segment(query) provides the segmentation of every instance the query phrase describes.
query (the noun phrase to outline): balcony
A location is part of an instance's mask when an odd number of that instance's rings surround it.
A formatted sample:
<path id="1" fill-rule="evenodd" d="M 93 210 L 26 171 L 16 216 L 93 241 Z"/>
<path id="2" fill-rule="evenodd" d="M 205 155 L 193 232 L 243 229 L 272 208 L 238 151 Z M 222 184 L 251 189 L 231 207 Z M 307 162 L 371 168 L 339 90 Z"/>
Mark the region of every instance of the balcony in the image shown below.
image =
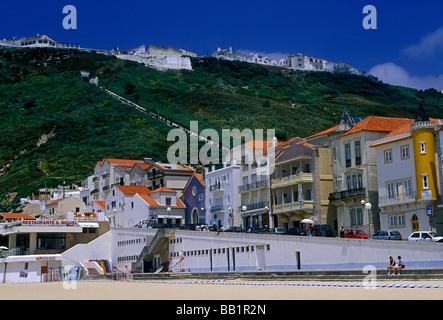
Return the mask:
<path id="1" fill-rule="evenodd" d="M 222 212 L 224 212 L 225 208 L 224 210 L 224 205 L 216 205 L 210 208 L 211 213 Z"/>
<path id="2" fill-rule="evenodd" d="M 408 194 L 403 193 L 394 195 L 379 197 L 379 205 L 380 207 L 392 205 L 398 205 L 407 204 L 415 202 L 417 198 L 416 196 L 416 192 L 412 192 Z"/>
<path id="3" fill-rule="evenodd" d="M 268 201 L 265 201 L 261 202 L 253 203 L 245 205 L 247 207 L 246 211 L 258 210 L 259 209 L 265 209 L 266 206 L 268 206 Z M 239 211 L 243 213 L 242 207 L 241 205 L 238 209 Z"/>
<path id="4" fill-rule="evenodd" d="M 238 192 L 240 193 L 258 189 L 264 188 L 268 187 L 268 181 L 266 180 L 260 180 L 262 181 L 258 181 L 243 185 L 238 187 Z"/>
<path id="5" fill-rule="evenodd" d="M 305 212 L 307 211 L 311 212 L 314 208 L 314 202 L 311 200 L 305 200 L 307 201 L 299 202 L 291 202 L 273 206 L 273 213 L 276 214 L 288 212 L 301 210 Z"/>
<path id="6" fill-rule="evenodd" d="M 91 194 L 95 194 L 100 192 L 101 191 L 97 188 L 94 188 L 91 192 Z"/>
<path id="7" fill-rule="evenodd" d="M 301 173 L 288 176 L 274 179 L 271 182 L 271 187 L 272 189 L 279 188 L 292 185 L 296 185 L 300 183 L 311 183 L 313 182 L 313 178 L 312 173 L 305 173 L 301 172 Z"/>
<path id="8" fill-rule="evenodd" d="M 110 173 L 106 173 L 102 175 L 102 178 L 105 179 L 109 179 L 110 177 Z"/>
<path id="9" fill-rule="evenodd" d="M 365 188 L 355 188 L 357 189 L 353 189 L 342 191 L 331 193 L 329 195 L 328 200 L 332 201 L 343 200 L 352 199 L 358 197 L 363 197 L 366 195 Z"/>
<path id="10" fill-rule="evenodd" d="M 109 191 L 111 187 L 108 185 L 107 186 L 103 186 L 102 190 L 105 191 Z"/>
<path id="11" fill-rule="evenodd" d="M 100 177 L 96 177 L 96 176 L 92 178 L 93 183 L 94 182 L 98 182 L 100 179 Z"/>
<path id="12" fill-rule="evenodd" d="M 217 182 L 219 183 L 216 183 L 210 186 L 209 190 L 212 192 L 215 191 L 223 191 L 224 189 L 224 183 L 223 183 Z"/>

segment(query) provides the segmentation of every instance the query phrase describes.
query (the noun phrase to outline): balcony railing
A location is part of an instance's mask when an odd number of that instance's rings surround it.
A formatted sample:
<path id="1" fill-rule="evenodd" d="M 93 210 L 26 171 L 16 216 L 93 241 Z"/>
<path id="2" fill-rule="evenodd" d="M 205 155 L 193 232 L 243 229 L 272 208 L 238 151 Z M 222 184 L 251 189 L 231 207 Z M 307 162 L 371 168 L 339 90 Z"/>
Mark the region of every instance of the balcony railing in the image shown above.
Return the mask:
<path id="1" fill-rule="evenodd" d="M 210 186 L 210 188 L 209 188 L 211 192 L 214 191 L 221 190 L 219 191 L 224 190 L 224 183 L 217 182 L 219 183 L 216 183 Z"/>
<path id="2" fill-rule="evenodd" d="M 93 177 L 92 181 L 95 182 L 99 181 L 100 179 L 101 178 L 96 176 L 94 177 Z"/>
<path id="3" fill-rule="evenodd" d="M 298 174 L 294 174 L 289 176 L 285 176 L 280 178 L 276 178 L 272 180 L 271 184 L 271 188 L 273 189 L 291 185 L 295 185 L 301 182 L 302 183 L 306 183 L 313 182 L 313 177 L 312 173 L 307 173 L 301 172 Z"/>
<path id="4" fill-rule="evenodd" d="M 212 206 L 210 209 L 211 213 L 219 212 L 223 212 L 224 210 L 224 205 L 214 205 L 216 206 Z"/>
<path id="5" fill-rule="evenodd" d="M 91 192 L 91 194 L 99 193 L 101 191 L 97 188 L 94 188 Z"/>
<path id="6" fill-rule="evenodd" d="M 365 196 L 365 188 L 355 188 L 357 189 L 353 189 L 331 193 L 330 193 L 328 198 L 330 201 L 341 200 L 352 199 L 352 198 Z"/>
<path id="7" fill-rule="evenodd" d="M 267 205 L 268 207 L 268 202 L 266 201 L 261 202 L 253 203 L 245 205 L 247 209 L 245 210 L 248 211 L 260 209 L 264 209 Z M 244 206 L 241 206 L 238 208 L 239 212 L 243 212 L 242 207 Z"/>
<path id="8" fill-rule="evenodd" d="M 260 180 L 262 181 L 258 181 L 243 185 L 238 187 L 239 194 L 240 193 L 262 188 L 266 188 L 268 185 L 268 181 L 266 180 Z"/>
<path id="9" fill-rule="evenodd" d="M 106 173 L 102 175 L 102 178 L 105 179 L 109 179 L 110 177 L 110 173 Z"/>
<path id="10" fill-rule="evenodd" d="M 390 196 L 385 196 L 379 197 L 379 204 L 380 206 L 387 205 L 395 205 L 408 203 L 416 201 L 416 196 L 417 198 L 416 192 L 412 192 L 408 194 L 403 193 L 399 194 L 395 194 Z"/>
<path id="11" fill-rule="evenodd" d="M 305 200 L 307 201 L 297 202 L 293 202 L 276 205 L 273 206 L 273 213 L 275 214 L 287 212 L 300 210 L 307 211 L 312 211 L 314 207 L 314 202 L 311 200 Z"/>

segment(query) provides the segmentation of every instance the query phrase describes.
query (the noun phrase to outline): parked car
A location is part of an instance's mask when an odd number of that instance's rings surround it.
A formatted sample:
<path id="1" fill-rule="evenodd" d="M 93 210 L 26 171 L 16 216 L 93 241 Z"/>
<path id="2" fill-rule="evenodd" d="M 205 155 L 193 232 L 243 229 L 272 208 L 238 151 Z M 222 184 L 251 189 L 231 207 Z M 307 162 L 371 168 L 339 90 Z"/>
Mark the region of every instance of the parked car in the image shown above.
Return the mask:
<path id="1" fill-rule="evenodd" d="M 372 239 L 376 239 L 393 240 L 402 240 L 402 238 L 401 234 L 397 231 L 384 230 L 380 230 L 378 231 L 372 235 Z"/>
<path id="2" fill-rule="evenodd" d="M 344 238 L 351 238 L 364 239 L 368 239 L 369 237 L 369 235 L 365 234 L 362 230 L 358 229 L 345 229 L 344 232 Z"/>
<path id="3" fill-rule="evenodd" d="M 196 229 L 196 225 L 194 224 L 183 224 L 185 225 L 180 225 L 180 229 L 183 230 L 194 230 Z"/>
<path id="4" fill-rule="evenodd" d="M 278 227 L 273 229 L 273 233 L 278 234 L 286 234 L 286 230 L 282 227 Z"/>
<path id="5" fill-rule="evenodd" d="M 313 228 L 314 232 L 314 236 L 321 236 L 332 237 L 333 235 L 333 231 L 332 227 L 328 224 L 320 224 L 318 225 L 314 225 Z"/>
<path id="6" fill-rule="evenodd" d="M 301 228 L 290 228 L 284 233 L 287 235 L 304 235 L 305 233 L 303 229 Z"/>
<path id="7" fill-rule="evenodd" d="M 240 228 L 242 227 L 236 226 L 229 226 L 228 228 L 223 231 L 226 232 L 244 232 L 244 229 Z"/>
<path id="8" fill-rule="evenodd" d="M 419 242 L 417 241 L 430 242 L 443 242 L 443 236 L 437 236 L 437 234 L 435 232 L 431 231 L 416 231 L 418 232 L 414 232 L 408 237 L 408 241 L 414 241 Z"/>
<path id="9" fill-rule="evenodd" d="M 267 228 L 263 227 L 249 227 L 246 232 L 249 233 L 257 233 L 262 234 L 267 232 L 268 230 Z"/>

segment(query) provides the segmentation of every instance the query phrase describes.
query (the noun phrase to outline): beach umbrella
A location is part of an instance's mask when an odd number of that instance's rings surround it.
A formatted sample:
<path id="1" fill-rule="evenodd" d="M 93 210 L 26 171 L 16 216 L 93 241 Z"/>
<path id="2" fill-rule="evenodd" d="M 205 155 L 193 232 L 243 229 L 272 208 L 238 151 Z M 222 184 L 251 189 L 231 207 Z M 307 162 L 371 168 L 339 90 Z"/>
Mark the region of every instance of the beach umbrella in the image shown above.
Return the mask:
<path id="1" fill-rule="evenodd" d="M 301 223 L 310 224 L 314 224 L 314 221 L 310 219 L 304 219 L 300 221 Z"/>

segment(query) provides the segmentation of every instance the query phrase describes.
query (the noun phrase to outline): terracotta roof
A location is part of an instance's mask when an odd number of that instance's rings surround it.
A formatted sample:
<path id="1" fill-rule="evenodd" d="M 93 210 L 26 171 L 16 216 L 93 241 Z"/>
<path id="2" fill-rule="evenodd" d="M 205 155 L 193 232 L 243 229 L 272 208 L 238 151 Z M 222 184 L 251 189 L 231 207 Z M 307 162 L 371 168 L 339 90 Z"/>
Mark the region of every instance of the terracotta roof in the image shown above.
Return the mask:
<path id="1" fill-rule="evenodd" d="M 371 116 L 357 123 L 348 131 L 340 136 L 340 137 L 362 131 L 371 131 L 386 132 L 390 132 L 402 126 L 411 122 L 411 119 L 400 118 L 378 117 Z"/>
<path id="2" fill-rule="evenodd" d="M 105 208 L 105 201 L 103 200 L 94 200 L 94 202 L 95 202 L 102 207 Z"/>
<path id="3" fill-rule="evenodd" d="M 107 158 L 103 160 L 109 163 L 109 164 L 122 165 L 128 165 L 132 166 L 136 164 L 137 163 L 146 163 L 142 160 L 138 160 L 124 159 L 113 159 Z"/>
<path id="4" fill-rule="evenodd" d="M 61 201 L 68 198 L 69 197 L 63 197 L 65 198 L 61 198 L 51 202 L 48 204 L 46 205 L 52 205 L 56 204 Z"/>
<path id="5" fill-rule="evenodd" d="M 204 183 L 202 174 L 200 174 L 194 173 L 193 175 L 204 187 L 205 185 L 205 183 Z"/>
<path id="6" fill-rule="evenodd" d="M 338 124 L 332 127 L 322 131 L 314 134 L 303 139 L 307 140 L 318 136 L 319 136 L 328 134 L 336 130 L 337 129 L 339 125 Z"/>
<path id="7" fill-rule="evenodd" d="M 137 194 L 135 193 L 144 194 L 149 194 L 151 191 L 145 186 L 132 186 L 120 185 L 116 185 L 117 188 L 125 194 Z"/>
<path id="8" fill-rule="evenodd" d="M 28 214 L 14 213 L 0 213 L 0 218 L 2 218 L 8 220 L 17 220 L 21 219 L 28 220 L 36 220 L 36 218 Z"/>
<path id="9" fill-rule="evenodd" d="M 177 204 L 176 206 L 172 205 L 162 205 L 160 204 L 149 195 L 147 194 L 136 194 L 141 198 L 145 201 L 145 202 L 151 206 L 160 207 L 169 207 L 173 208 L 177 207 L 184 208 L 185 206 L 182 201 L 178 198 L 175 200 L 177 200 Z"/>
<path id="10" fill-rule="evenodd" d="M 165 187 L 161 187 L 159 188 L 158 188 L 150 192 L 151 193 L 162 192 L 177 193 L 177 192 L 169 188 Z"/>

